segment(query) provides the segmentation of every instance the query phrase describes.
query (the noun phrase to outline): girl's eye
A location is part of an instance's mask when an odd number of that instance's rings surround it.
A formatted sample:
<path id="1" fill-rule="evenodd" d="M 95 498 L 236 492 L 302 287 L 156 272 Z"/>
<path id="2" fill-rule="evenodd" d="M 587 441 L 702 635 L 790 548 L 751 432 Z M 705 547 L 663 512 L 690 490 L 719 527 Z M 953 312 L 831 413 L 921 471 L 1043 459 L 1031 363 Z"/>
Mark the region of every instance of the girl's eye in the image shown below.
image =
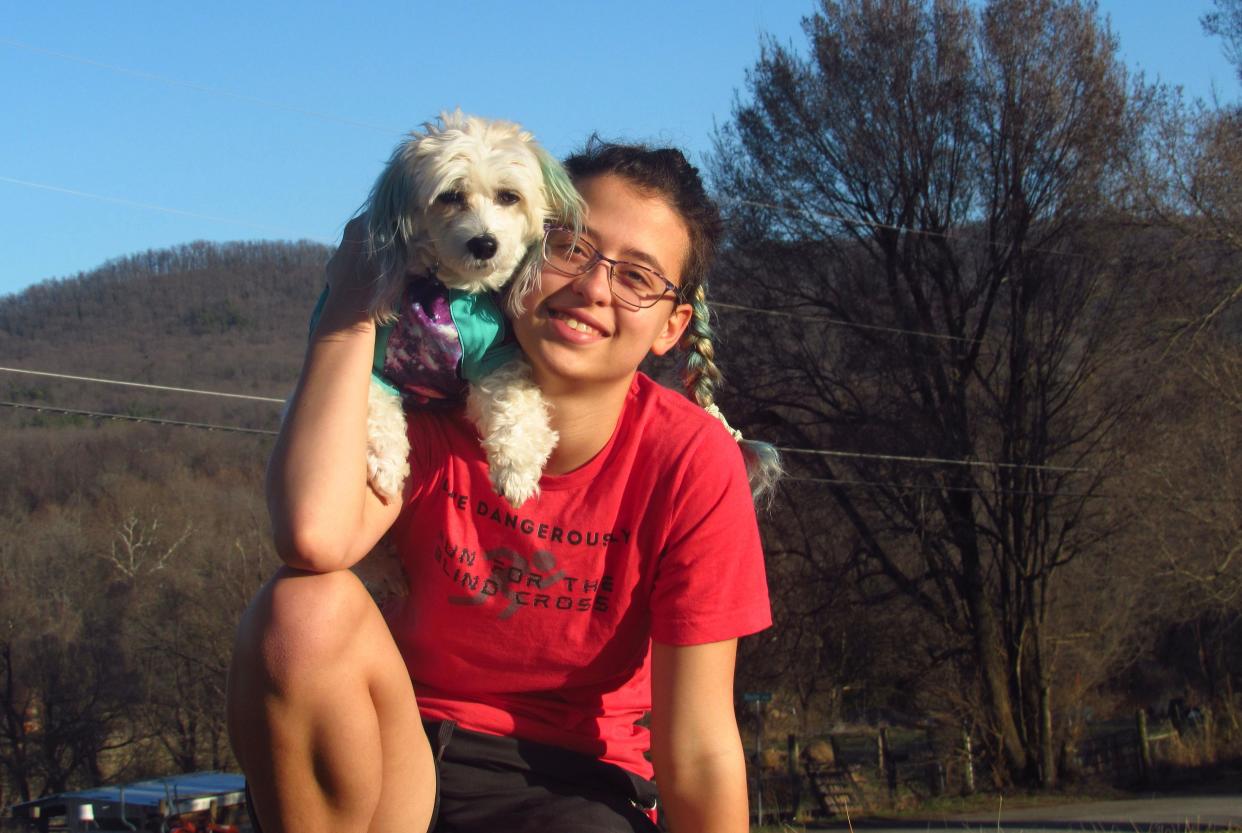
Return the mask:
<path id="1" fill-rule="evenodd" d="M 444 205 L 459 205 L 463 203 L 465 198 L 464 192 L 458 191 L 446 191 L 437 196 L 437 202 Z"/>
<path id="2" fill-rule="evenodd" d="M 593 257 L 593 251 L 587 243 L 579 238 L 577 240 L 571 233 L 558 233 L 549 238 L 549 244 L 551 251 L 555 252 L 557 257 L 569 262 L 578 263 L 585 262 Z"/>
<path id="3" fill-rule="evenodd" d="M 649 285 L 650 281 L 647 275 L 642 268 L 619 264 L 620 268 L 614 270 L 625 282 L 636 287 Z"/>
<path id="4" fill-rule="evenodd" d="M 497 200 L 501 205 L 508 206 L 514 205 L 520 202 L 521 196 L 515 191 L 510 191 L 506 190 L 498 193 Z"/>

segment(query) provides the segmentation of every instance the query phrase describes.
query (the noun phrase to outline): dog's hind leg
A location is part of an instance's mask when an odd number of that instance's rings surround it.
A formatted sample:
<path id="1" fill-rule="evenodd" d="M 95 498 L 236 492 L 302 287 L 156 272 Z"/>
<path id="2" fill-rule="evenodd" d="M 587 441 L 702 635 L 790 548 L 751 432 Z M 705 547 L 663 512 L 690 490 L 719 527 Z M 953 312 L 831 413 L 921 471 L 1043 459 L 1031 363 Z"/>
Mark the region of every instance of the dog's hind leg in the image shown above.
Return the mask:
<path id="1" fill-rule="evenodd" d="M 549 424 L 549 405 L 533 380 L 530 367 L 524 359 L 515 359 L 471 385 L 467 403 L 467 413 L 478 429 L 488 461 L 490 479 L 496 492 L 516 508 L 538 493 L 543 469 L 559 437 Z"/>
<path id="2" fill-rule="evenodd" d="M 409 448 L 405 416 L 399 396 L 372 378 L 368 394 L 367 437 L 367 458 L 368 480 L 377 494 L 386 501 L 398 497 L 409 472 Z"/>

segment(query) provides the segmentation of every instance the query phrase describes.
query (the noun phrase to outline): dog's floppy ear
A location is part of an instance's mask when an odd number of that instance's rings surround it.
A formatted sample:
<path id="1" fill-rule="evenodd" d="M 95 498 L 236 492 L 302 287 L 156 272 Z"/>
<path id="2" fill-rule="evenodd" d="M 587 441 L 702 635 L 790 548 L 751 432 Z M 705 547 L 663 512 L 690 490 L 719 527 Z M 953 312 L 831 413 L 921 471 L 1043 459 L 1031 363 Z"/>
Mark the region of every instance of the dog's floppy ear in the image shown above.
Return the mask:
<path id="1" fill-rule="evenodd" d="M 394 319 L 405 281 L 405 275 L 419 231 L 421 212 L 414 206 L 418 191 L 416 151 L 420 136 L 411 133 L 412 138 L 397 147 L 385 168 L 375 182 L 367 202 L 368 253 L 376 262 L 380 273 L 372 299 L 371 312 L 376 319 L 386 323 Z"/>
<path id="2" fill-rule="evenodd" d="M 533 145 L 532 149 L 538 159 L 551 222 L 573 229 L 576 234 L 581 231 L 585 220 L 585 203 L 575 187 L 567 172 L 560 162 L 539 145 Z"/>
<path id="3" fill-rule="evenodd" d="M 585 202 L 576 189 L 567 172 L 558 160 L 539 145 L 532 142 L 530 148 L 539 163 L 547 209 L 546 222 L 572 229 L 575 235 L 580 233 L 585 223 Z M 515 274 L 508 291 L 506 305 L 512 316 L 520 315 L 523 310 L 522 300 L 538 283 L 542 269 L 541 238 L 529 248 Z"/>

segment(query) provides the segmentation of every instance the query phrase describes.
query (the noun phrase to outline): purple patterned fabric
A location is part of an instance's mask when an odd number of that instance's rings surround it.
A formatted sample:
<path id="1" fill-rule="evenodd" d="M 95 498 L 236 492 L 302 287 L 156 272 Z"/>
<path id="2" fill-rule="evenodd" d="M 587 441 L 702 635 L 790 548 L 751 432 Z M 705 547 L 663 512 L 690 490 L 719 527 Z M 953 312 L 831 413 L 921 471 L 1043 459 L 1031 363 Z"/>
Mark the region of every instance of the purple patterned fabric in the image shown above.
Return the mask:
<path id="1" fill-rule="evenodd" d="M 400 391 L 403 397 L 423 405 L 436 400 L 462 401 L 466 396 L 467 385 L 458 372 L 462 357 L 462 345 L 450 313 L 447 289 L 436 280 L 415 280 L 409 286 L 388 339 L 383 366 L 383 376 Z"/>

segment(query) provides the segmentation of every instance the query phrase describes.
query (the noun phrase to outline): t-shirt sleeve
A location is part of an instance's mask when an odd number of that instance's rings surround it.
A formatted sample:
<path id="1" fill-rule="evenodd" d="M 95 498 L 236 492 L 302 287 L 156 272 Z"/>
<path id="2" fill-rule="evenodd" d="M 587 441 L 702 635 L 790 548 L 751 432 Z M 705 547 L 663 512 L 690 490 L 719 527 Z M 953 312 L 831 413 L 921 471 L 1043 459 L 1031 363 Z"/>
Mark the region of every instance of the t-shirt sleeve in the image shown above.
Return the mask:
<path id="1" fill-rule="evenodd" d="M 657 565 L 651 601 L 652 637 L 657 642 L 676 645 L 704 644 L 751 634 L 770 626 L 771 616 L 763 558 L 755 510 L 747 481 L 744 462 L 735 440 L 716 425 L 700 433 L 700 441 L 688 451 L 681 475 L 673 478 L 669 532 Z"/>

